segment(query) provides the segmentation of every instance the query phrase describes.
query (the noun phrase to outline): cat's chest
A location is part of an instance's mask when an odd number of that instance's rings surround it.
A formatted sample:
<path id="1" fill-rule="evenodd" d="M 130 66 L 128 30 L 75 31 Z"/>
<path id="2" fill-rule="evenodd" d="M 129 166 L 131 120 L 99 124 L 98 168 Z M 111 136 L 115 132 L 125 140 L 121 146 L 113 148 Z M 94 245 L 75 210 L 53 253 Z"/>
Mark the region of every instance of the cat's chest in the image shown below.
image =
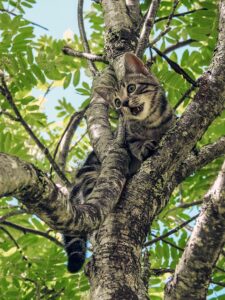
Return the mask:
<path id="1" fill-rule="evenodd" d="M 126 123 L 126 127 L 127 139 L 128 142 L 133 139 L 144 140 L 151 138 L 153 133 L 151 129 L 149 129 L 148 124 L 147 124 L 144 122 L 134 122 L 130 121 Z"/>

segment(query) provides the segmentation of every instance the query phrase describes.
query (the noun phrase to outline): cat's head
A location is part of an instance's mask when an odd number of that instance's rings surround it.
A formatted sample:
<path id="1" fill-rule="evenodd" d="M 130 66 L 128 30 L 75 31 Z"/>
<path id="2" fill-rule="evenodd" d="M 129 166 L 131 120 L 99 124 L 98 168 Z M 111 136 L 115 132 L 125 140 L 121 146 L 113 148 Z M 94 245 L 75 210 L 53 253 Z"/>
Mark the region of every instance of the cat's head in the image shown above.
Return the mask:
<path id="1" fill-rule="evenodd" d="M 151 113 L 156 105 L 156 103 L 163 93 L 163 91 L 157 79 L 147 70 L 142 61 L 138 58 L 132 53 L 125 53 L 124 58 L 125 76 L 119 83 L 113 96 L 113 105 L 116 109 L 122 113 L 125 119 L 130 120 L 134 120 L 141 121 L 146 119 Z"/>

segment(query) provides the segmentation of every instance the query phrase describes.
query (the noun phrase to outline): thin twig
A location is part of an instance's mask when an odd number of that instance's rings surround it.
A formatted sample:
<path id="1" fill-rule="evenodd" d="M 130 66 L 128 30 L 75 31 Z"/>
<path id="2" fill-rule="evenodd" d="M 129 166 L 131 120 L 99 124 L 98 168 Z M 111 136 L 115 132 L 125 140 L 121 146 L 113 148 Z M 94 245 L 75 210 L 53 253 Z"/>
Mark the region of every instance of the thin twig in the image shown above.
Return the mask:
<path id="1" fill-rule="evenodd" d="M 8 234 L 7 235 L 14 244 L 18 250 L 21 255 L 23 260 L 27 262 L 30 266 L 31 263 L 28 260 L 28 259 L 23 253 L 21 248 L 15 239 L 12 235 L 7 229 L 2 226 L 0 226 L 0 229 L 6 233 L 4 234 Z"/>
<path id="2" fill-rule="evenodd" d="M 172 10 L 169 16 L 168 15 L 168 19 L 165 27 L 163 31 L 162 30 L 156 38 L 154 38 L 154 40 L 150 42 L 150 46 L 151 46 L 158 42 L 162 37 L 168 33 L 171 29 L 170 25 L 174 15 L 176 9 L 179 3 L 179 0 L 174 0 L 173 7 L 172 5 Z"/>
<path id="3" fill-rule="evenodd" d="M 81 111 L 77 112 L 74 113 L 71 117 L 55 149 L 53 158 L 56 159 L 56 156 L 60 146 L 61 148 L 61 149 L 58 155 L 58 159 L 57 160 L 62 172 L 64 172 L 66 163 L 66 161 L 68 154 L 70 145 L 77 128 L 81 121 L 88 107 L 88 105 L 86 108 Z"/>
<path id="4" fill-rule="evenodd" d="M 1 211 L 3 208 L 4 210 L 7 209 L 19 209 L 22 207 L 18 205 L 8 205 L 6 206 L 0 206 Z"/>
<path id="5" fill-rule="evenodd" d="M 188 203 L 182 203 L 175 207 L 167 211 L 166 215 L 167 215 L 171 212 L 178 209 L 184 209 L 195 206 L 200 205 L 204 202 L 201 200 L 197 201 Z"/>
<path id="6" fill-rule="evenodd" d="M 66 177 L 54 160 L 51 155 L 48 149 L 42 143 L 34 133 L 30 127 L 23 118 L 15 103 L 11 94 L 8 88 L 4 79 L 4 76 L 1 76 L 2 87 L 1 85 L 0 87 L 0 91 L 2 94 L 6 99 L 12 108 L 15 114 L 19 120 L 22 125 L 28 133 L 29 135 L 34 141 L 39 148 L 49 161 L 53 168 L 57 174 L 66 185 L 69 186 L 70 184 L 69 180 Z"/>
<path id="7" fill-rule="evenodd" d="M 210 282 L 213 284 L 223 287 L 225 287 L 225 283 L 219 282 L 218 282 L 211 280 Z"/>
<path id="8" fill-rule="evenodd" d="M 180 247 L 165 239 L 162 239 L 162 243 L 163 242 L 180 251 L 184 251 L 184 249 Z M 158 238 L 155 234 L 151 233 L 152 236 L 156 238 Z M 147 241 L 146 245 L 148 243 Z"/>
<path id="9" fill-rule="evenodd" d="M 41 298 L 40 291 L 40 287 L 39 283 L 32 279 L 25 277 L 21 276 L 21 278 L 22 280 L 30 282 L 34 284 L 36 289 L 36 300 L 40 300 Z"/>
<path id="10" fill-rule="evenodd" d="M 51 300 L 59 299 L 60 293 L 61 295 L 63 291 L 64 293 L 65 288 L 64 287 L 59 290 L 60 291 L 56 291 L 53 289 L 51 290 L 52 292 L 52 294 L 50 298 L 48 299 Z M 44 297 L 46 296 L 42 297 L 42 299 L 46 298 Z M 56 293 L 53 294 L 54 291 Z"/>
<path id="11" fill-rule="evenodd" d="M 171 52 L 175 50 L 188 45 L 194 42 L 197 42 L 197 40 L 191 39 L 187 39 L 189 40 L 182 41 L 170 46 L 163 51 L 161 52 L 165 55 L 166 55 Z M 147 66 L 151 67 L 151 66 L 156 60 L 157 55 L 154 56 L 151 54 L 149 59 L 146 64 Z M 151 50 L 152 50 L 150 46 L 149 48 Z"/>
<path id="12" fill-rule="evenodd" d="M 225 270 L 217 266 L 216 265 L 216 269 L 219 271 L 223 273 L 225 273 Z"/>
<path id="13" fill-rule="evenodd" d="M 174 110 L 176 110 L 183 102 L 191 93 L 196 87 L 195 85 L 192 85 L 184 94 L 178 101 L 174 107 Z"/>
<path id="14" fill-rule="evenodd" d="M 181 17 L 189 14 L 192 14 L 199 11 L 206 10 L 208 9 L 206 8 L 200 8 L 202 9 L 197 9 L 189 11 L 188 11 L 181 13 L 175 14 L 174 13 L 173 18 L 177 17 Z M 163 16 L 165 17 L 161 17 L 155 20 L 155 23 L 165 20 L 169 19 L 168 18 L 168 16 Z"/>
<path id="15" fill-rule="evenodd" d="M 170 46 L 163 51 L 162 53 L 166 55 L 167 54 L 175 50 L 188 45 L 194 42 L 197 42 L 197 40 L 193 39 L 188 39 L 184 41 L 180 41 L 175 44 Z"/>
<path id="16" fill-rule="evenodd" d="M 49 235 L 44 232 L 37 230 L 36 230 L 19 225 L 13 223 L 8 221 L 4 221 L 0 224 L 3 225 L 8 226 L 15 229 L 23 232 L 24 234 L 29 233 L 30 233 L 41 236 L 55 243 L 57 246 L 64 247 L 62 243 L 61 243 L 55 238 Z"/>
<path id="17" fill-rule="evenodd" d="M 72 145 L 69 151 L 70 153 L 73 149 L 77 148 L 76 147 L 84 137 L 87 133 L 87 129 L 74 144 L 73 147 Z"/>
<path id="18" fill-rule="evenodd" d="M 8 112 L 4 110 L 3 110 L 1 111 L 0 112 L 0 116 L 3 115 L 7 116 L 10 120 L 17 122 L 19 122 L 19 119 Z"/>
<path id="19" fill-rule="evenodd" d="M 165 59 L 173 70 L 177 73 L 183 76 L 183 78 L 187 80 L 189 82 L 196 87 L 197 85 L 196 81 L 195 81 L 188 75 L 186 71 L 180 67 L 177 63 L 173 61 L 157 48 L 154 46 L 152 46 L 152 49 L 160 56 Z"/>
<path id="20" fill-rule="evenodd" d="M 152 1 L 147 14 L 140 33 L 140 36 L 136 50 L 135 54 L 141 58 L 145 50 L 149 43 L 149 36 L 153 27 L 157 11 L 160 4 L 160 0 L 152 0 Z"/>
<path id="21" fill-rule="evenodd" d="M 48 31 L 48 28 L 45 27 L 29 20 L 24 18 L 21 16 L 21 20 L 22 18 L 23 20 L 28 22 L 33 25 L 43 29 L 47 31 Z M 8 10 L 4 9 L 1 8 L 0 11 L 5 12 L 12 15 L 16 17 L 21 15 L 18 15 Z"/>
<path id="22" fill-rule="evenodd" d="M 0 223 L 1 223 L 7 219 L 13 216 L 20 215 L 28 212 L 26 211 L 28 210 L 20 209 L 22 210 L 11 211 L 8 213 L 0 217 Z"/>
<path id="23" fill-rule="evenodd" d="M 103 63 L 108 63 L 108 61 L 104 55 L 98 55 L 90 53 L 83 52 L 77 51 L 73 49 L 68 46 L 64 46 L 62 50 L 64 54 L 75 57 L 84 58 L 94 62 L 94 61 L 105 62 Z"/>
<path id="24" fill-rule="evenodd" d="M 154 44 L 155 44 L 165 35 L 171 30 L 171 27 L 167 27 L 165 28 L 164 29 L 164 30 L 160 32 L 158 36 L 156 37 L 151 41 L 150 42 L 149 44 L 151 48 Z"/>
<path id="25" fill-rule="evenodd" d="M 54 82 L 53 80 L 48 86 L 43 96 L 42 97 L 43 99 L 47 96 L 50 91 L 52 86 L 53 86 Z"/>
<path id="26" fill-rule="evenodd" d="M 85 52 L 90 53 L 90 49 L 86 35 L 84 24 L 83 15 L 83 0 L 78 0 L 77 14 L 78 24 L 81 39 Z M 88 60 L 88 62 L 89 68 L 93 76 L 96 76 L 98 72 L 98 71 L 93 61 Z"/>
<path id="27" fill-rule="evenodd" d="M 198 214 L 194 216 L 190 219 L 184 222 L 172 230 L 152 240 L 144 244 L 145 247 L 153 244 L 177 232 L 191 222 L 196 219 L 199 215 L 200 214 Z"/>

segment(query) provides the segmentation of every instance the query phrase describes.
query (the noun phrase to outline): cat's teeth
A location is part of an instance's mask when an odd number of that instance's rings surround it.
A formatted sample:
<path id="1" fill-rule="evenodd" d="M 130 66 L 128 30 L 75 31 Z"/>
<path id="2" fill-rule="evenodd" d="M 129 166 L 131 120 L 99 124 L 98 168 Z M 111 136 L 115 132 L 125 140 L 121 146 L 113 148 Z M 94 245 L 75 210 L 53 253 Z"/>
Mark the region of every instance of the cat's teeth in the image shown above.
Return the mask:
<path id="1" fill-rule="evenodd" d="M 132 115 L 136 115 L 142 111 L 143 111 L 144 104 L 141 105 L 133 108 L 130 108 Z"/>

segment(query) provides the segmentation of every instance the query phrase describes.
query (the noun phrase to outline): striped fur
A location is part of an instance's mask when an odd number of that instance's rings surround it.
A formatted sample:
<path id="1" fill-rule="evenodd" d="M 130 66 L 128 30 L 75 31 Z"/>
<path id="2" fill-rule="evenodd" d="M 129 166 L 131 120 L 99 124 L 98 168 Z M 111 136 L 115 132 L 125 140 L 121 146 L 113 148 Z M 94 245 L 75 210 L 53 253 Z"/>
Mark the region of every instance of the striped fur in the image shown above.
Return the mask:
<path id="1" fill-rule="evenodd" d="M 128 146 L 132 155 L 136 157 L 140 162 L 147 158 L 152 152 L 162 137 L 175 122 L 175 116 L 165 97 L 165 94 L 157 79 L 147 70 L 141 60 L 139 60 L 133 53 L 127 53 L 124 58 L 125 70 L 125 77 L 118 85 L 113 96 L 113 106 L 124 116 L 126 127 L 126 138 Z"/>
<path id="2" fill-rule="evenodd" d="M 81 169 L 77 172 L 75 180 L 75 184 L 71 192 L 70 201 L 75 205 L 84 203 L 87 198 L 92 191 L 96 182 L 98 175 L 100 171 L 100 164 L 94 152 L 90 153 Z M 74 273 L 80 271 L 85 261 L 86 248 L 87 240 L 87 232 L 83 232 L 73 235 L 63 235 L 63 239 L 66 252 L 68 257 L 68 261 L 67 268 L 69 272 Z"/>

